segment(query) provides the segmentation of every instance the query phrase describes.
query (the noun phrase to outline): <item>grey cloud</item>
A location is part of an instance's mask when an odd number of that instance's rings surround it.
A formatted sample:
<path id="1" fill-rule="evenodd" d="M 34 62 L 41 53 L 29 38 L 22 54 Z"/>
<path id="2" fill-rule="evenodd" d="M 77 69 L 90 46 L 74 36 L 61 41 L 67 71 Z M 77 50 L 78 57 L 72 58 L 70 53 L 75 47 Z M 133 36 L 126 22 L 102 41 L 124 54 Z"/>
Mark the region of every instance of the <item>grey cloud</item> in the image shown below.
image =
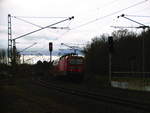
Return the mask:
<path id="1" fill-rule="evenodd" d="M 8 45 L 7 46 L 7 41 L 5 40 L 1 40 L 0 38 L 0 48 L 5 48 L 6 49 Z"/>

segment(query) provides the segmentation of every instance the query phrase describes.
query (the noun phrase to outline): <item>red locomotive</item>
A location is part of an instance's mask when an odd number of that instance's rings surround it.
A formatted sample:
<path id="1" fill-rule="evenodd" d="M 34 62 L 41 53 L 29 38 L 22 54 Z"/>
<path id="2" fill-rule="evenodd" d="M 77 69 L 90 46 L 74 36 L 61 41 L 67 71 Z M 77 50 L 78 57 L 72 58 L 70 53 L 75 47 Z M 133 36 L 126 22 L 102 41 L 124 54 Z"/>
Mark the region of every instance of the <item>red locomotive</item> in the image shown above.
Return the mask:
<path id="1" fill-rule="evenodd" d="M 55 76 L 64 76 L 75 79 L 79 79 L 79 80 L 83 79 L 84 71 L 84 58 L 81 56 L 79 56 L 75 54 L 67 54 L 62 56 L 58 59 L 56 60 L 55 60 L 53 64 L 54 68 L 54 72 L 53 72 Z"/>

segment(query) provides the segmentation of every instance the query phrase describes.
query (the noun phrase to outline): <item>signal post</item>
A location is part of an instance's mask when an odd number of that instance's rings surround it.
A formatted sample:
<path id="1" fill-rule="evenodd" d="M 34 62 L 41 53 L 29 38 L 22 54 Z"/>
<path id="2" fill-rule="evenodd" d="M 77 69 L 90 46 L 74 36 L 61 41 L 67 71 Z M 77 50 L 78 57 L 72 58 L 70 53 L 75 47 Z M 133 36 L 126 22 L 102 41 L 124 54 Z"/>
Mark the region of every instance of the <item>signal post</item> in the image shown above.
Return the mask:
<path id="1" fill-rule="evenodd" d="M 50 62 L 52 62 L 52 56 L 53 44 L 52 42 L 49 42 L 49 46 L 50 58 Z"/>
<path id="2" fill-rule="evenodd" d="M 108 38 L 108 42 L 109 56 L 109 86 L 111 86 L 112 72 L 112 54 L 114 51 L 113 42 L 114 44 L 113 39 L 113 37 L 111 36 L 109 37 Z"/>

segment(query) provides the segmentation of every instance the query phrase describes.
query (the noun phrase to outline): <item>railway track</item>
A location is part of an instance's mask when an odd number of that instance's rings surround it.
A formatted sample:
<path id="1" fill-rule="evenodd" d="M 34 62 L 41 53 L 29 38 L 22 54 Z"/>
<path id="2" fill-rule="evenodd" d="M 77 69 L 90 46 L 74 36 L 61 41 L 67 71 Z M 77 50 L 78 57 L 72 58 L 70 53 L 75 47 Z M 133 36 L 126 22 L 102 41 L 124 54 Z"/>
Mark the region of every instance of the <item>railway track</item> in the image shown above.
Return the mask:
<path id="1" fill-rule="evenodd" d="M 110 94 L 99 93 L 86 91 L 87 90 L 81 90 L 73 88 L 68 88 L 61 86 L 60 85 L 48 82 L 39 79 L 39 80 L 36 81 L 36 84 L 41 85 L 43 87 L 44 87 L 62 92 L 66 94 L 68 94 L 78 96 L 85 98 L 92 99 L 96 101 L 99 101 L 113 104 L 118 105 L 125 106 L 123 107 L 128 107 L 133 109 L 140 110 L 147 113 L 147 112 L 149 113 L 150 111 L 150 102 L 140 102 L 142 101 L 128 99 L 115 96 L 111 96 Z"/>
<path id="2" fill-rule="evenodd" d="M 1 79 L 0 81 L 0 85 L 5 85 L 11 82 L 10 81 L 9 79 Z"/>

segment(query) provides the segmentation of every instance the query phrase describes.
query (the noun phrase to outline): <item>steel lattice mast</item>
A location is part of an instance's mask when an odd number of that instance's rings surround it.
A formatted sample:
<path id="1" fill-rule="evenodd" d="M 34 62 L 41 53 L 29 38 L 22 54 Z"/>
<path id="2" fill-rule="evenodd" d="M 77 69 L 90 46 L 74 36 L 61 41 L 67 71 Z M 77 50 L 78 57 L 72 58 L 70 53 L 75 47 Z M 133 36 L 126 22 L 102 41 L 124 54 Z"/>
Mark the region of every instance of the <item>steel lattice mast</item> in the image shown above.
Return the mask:
<path id="1" fill-rule="evenodd" d="M 42 30 L 47 28 L 52 27 L 57 24 L 64 22 L 68 20 L 74 19 L 74 16 L 68 18 L 57 22 L 50 25 L 44 27 L 40 27 L 39 29 L 33 31 L 22 35 L 13 39 L 12 40 L 12 36 L 11 21 L 11 17 L 12 17 L 9 13 L 8 15 L 8 63 L 12 64 L 12 65 L 16 64 L 16 55 L 17 57 L 16 51 L 17 53 L 16 48 L 16 39 L 19 39 L 26 36 Z"/>
<path id="2" fill-rule="evenodd" d="M 11 21 L 11 16 L 12 15 L 8 14 L 8 47 L 7 51 L 8 59 L 8 64 L 11 64 L 12 58 L 12 34 Z"/>

